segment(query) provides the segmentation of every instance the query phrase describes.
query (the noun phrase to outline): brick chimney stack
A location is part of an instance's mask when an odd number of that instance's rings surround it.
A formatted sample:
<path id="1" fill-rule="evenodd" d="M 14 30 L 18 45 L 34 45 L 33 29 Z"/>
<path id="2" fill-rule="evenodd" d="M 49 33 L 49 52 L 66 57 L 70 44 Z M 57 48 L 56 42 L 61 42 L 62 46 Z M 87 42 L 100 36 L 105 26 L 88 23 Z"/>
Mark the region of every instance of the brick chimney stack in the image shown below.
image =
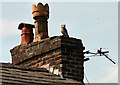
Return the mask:
<path id="1" fill-rule="evenodd" d="M 34 25 L 35 23 L 35 36 L 34 43 L 36 41 L 40 41 L 41 40 L 49 37 L 48 34 L 48 24 L 47 20 L 49 17 L 49 8 L 48 4 L 43 5 L 42 3 L 38 3 L 38 5 L 37 6 L 33 4 L 32 7 L 32 12 L 34 21 L 35 19 Z"/>
<path id="2" fill-rule="evenodd" d="M 61 36 L 56 36 L 52 37 L 45 39 L 41 41 L 33 42 L 29 44 L 25 45 L 21 45 L 14 47 L 11 51 L 12 59 L 12 63 L 16 65 L 31 67 L 36 68 L 45 68 L 51 72 L 52 73 L 61 76 L 63 78 L 73 79 L 77 80 L 81 82 L 83 82 L 84 74 L 84 65 L 83 67 L 84 59 L 84 52 L 83 54 L 84 47 L 81 40 L 79 39 L 73 38 L 69 38 Z"/>

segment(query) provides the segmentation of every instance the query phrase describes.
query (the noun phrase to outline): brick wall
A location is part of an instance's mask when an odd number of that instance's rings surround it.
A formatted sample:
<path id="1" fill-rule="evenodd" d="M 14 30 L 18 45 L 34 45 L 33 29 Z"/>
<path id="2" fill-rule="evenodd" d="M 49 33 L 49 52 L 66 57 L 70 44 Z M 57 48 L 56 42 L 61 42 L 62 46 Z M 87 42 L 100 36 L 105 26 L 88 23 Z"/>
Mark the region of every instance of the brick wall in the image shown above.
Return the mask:
<path id="1" fill-rule="evenodd" d="M 84 74 L 84 55 L 83 53 L 84 47 L 81 40 L 80 39 L 72 38 L 68 38 L 60 36 L 55 36 L 53 37 L 44 39 L 40 41 L 35 42 L 25 45 L 21 45 L 17 46 L 12 49 L 11 50 L 12 59 L 12 63 L 18 65 L 31 67 L 38 68 L 45 68 L 51 72 L 51 73 L 56 74 L 62 77 L 63 78 L 68 78 L 77 80 L 83 82 Z"/>

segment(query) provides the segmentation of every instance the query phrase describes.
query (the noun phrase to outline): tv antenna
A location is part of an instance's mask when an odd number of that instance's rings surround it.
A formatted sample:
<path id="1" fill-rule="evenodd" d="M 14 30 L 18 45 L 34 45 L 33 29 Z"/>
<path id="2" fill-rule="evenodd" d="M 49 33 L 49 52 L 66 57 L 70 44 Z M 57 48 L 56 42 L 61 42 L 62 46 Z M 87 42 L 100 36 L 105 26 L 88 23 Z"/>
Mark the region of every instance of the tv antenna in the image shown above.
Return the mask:
<path id="1" fill-rule="evenodd" d="M 92 52 L 88 51 L 90 50 L 84 52 L 84 54 L 92 54 L 92 56 L 89 56 L 89 57 L 84 59 L 84 61 L 86 61 L 91 60 L 88 58 L 94 56 L 101 56 L 99 57 L 103 56 L 107 58 L 109 60 L 114 64 L 117 64 L 109 57 L 108 56 L 109 51 L 102 51 L 102 48 L 99 48 L 96 53 Z"/>

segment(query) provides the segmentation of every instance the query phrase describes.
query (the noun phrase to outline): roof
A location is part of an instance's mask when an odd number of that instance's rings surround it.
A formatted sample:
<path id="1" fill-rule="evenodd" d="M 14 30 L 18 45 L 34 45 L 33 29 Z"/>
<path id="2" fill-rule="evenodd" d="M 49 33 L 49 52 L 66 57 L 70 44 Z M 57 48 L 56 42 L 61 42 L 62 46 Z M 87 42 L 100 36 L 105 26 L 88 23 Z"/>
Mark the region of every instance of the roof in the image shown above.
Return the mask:
<path id="1" fill-rule="evenodd" d="M 69 79 L 63 79 L 60 77 L 56 75 L 50 73 L 44 68 L 32 68 L 26 67 L 15 65 L 13 65 L 9 63 L 0 63 L 0 67 L 3 67 L 1 68 L 0 69 L 0 73 L 2 76 L 0 80 L 2 80 L 2 84 L 23 84 L 27 85 L 32 84 L 32 85 L 36 84 L 40 84 L 45 85 L 43 84 L 47 85 L 45 84 L 54 85 L 52 84 L 57 85 L 55 84 L 63 85 L 67 85 L 65 84 L 70 85 L 70 84 L 72 85 L 74 83 L 81 85 L 82 85 L 82 83 L 75 80 Z"/>

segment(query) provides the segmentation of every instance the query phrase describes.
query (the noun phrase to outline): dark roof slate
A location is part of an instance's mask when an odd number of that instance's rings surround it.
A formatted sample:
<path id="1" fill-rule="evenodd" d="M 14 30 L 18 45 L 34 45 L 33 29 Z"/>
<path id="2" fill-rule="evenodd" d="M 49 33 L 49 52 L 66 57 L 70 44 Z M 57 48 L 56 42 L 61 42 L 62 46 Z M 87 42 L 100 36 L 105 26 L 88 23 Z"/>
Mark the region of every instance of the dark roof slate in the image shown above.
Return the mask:
<path id="1" fill-rule="evenodd" d="M 35 84 L 40 85 L 54 85 L 52 84 L 57 85 L 71 85 L 75 84 L 82 85 L 82 83 L 71 79 L 63 79 L 56 75 L 49 73 L 46 69 L 42 68 L 32 68 L 20 66 L 9 64 L 11 63 L 0 63 L 0 75 L 3 77 L 0 77 L 0 80 L 2 80 L 2 84 L 13 84 L 17 85 L 15 84 L 24 85 L 35 85 L 33 84 L 37 85 Z"/>

